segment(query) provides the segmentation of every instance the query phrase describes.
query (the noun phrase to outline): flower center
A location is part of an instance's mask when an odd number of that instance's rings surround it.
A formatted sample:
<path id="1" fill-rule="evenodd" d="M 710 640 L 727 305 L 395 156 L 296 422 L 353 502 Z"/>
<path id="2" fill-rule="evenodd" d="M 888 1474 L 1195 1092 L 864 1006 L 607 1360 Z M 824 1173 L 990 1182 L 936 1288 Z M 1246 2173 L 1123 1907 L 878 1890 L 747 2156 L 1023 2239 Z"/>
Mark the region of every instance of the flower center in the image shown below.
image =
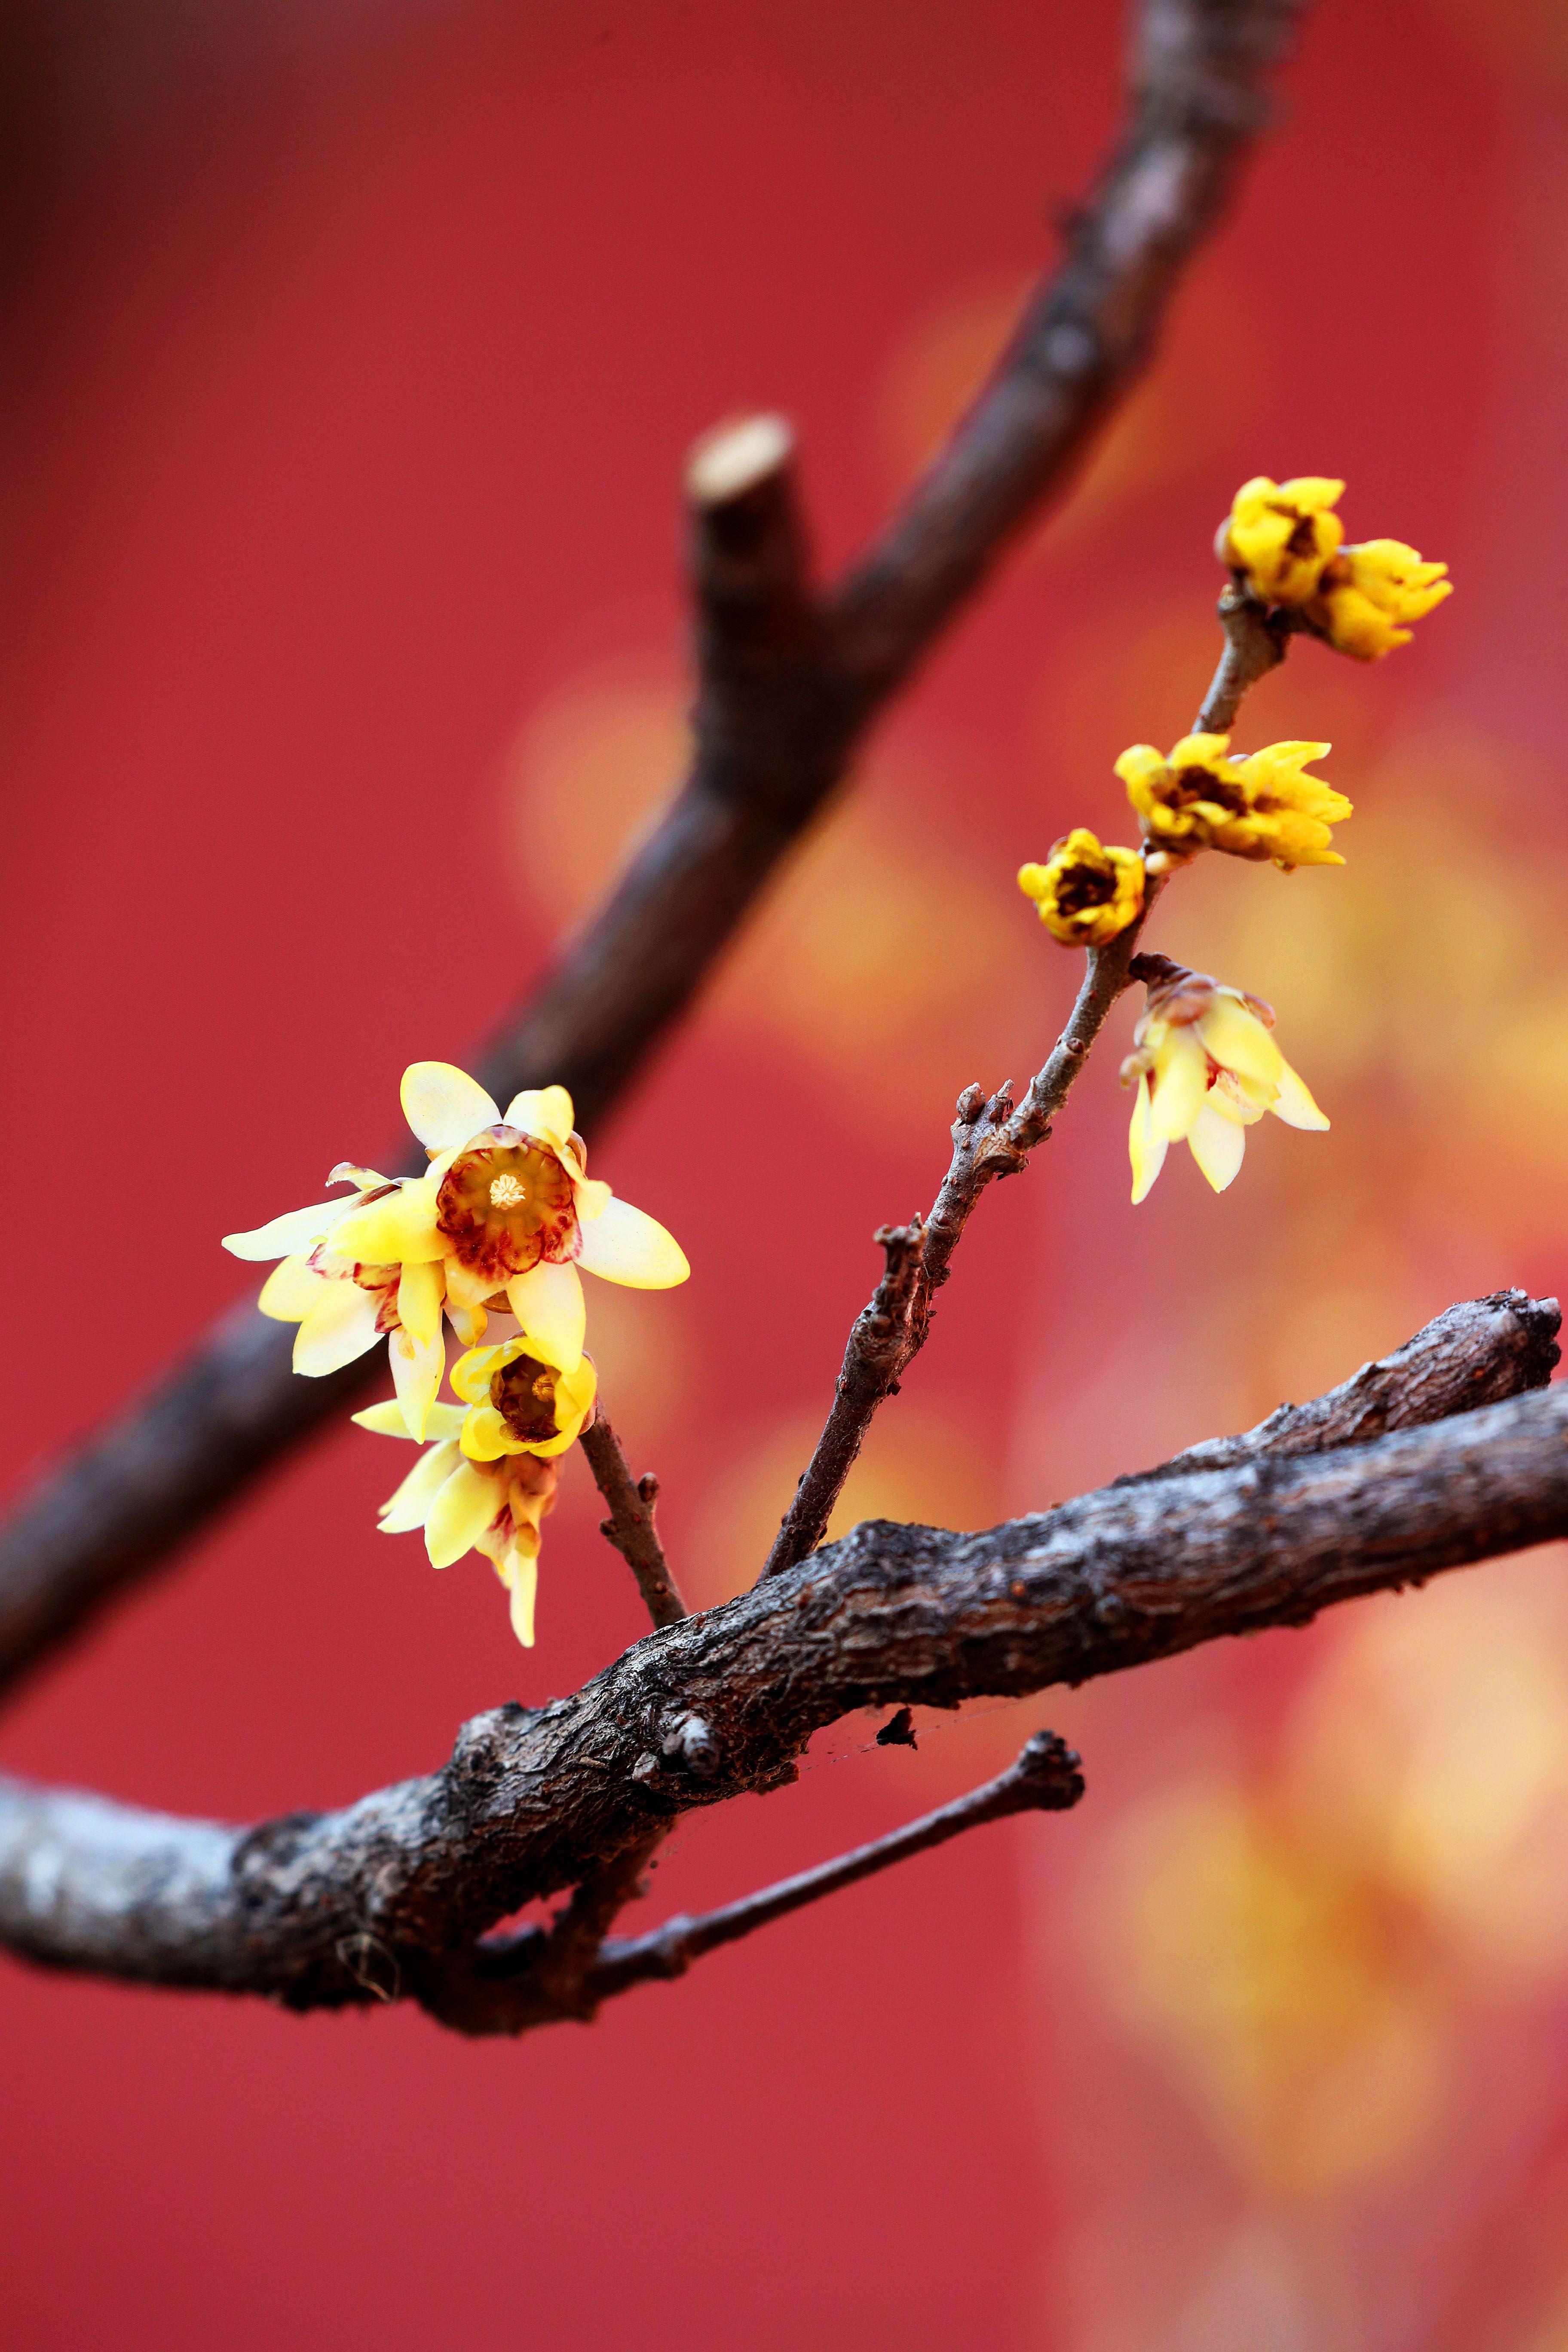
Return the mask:
<path id="1" fill-rule="evenodd" d="M 558 1434 L 555 1403 L 556 1371 L 524 1353 L 495 1372 L 489 1384 L 490 1402 L 514 1436 L 527 1443 L 541 1443 Z"/>
<path id="2" fill-rule="evenodd" d="M 437 1209 L 438 1230 L 463 1267 L 494 1291 L 542 1261 L 563 1263 L 574 1255 L 579 1243 L 571 1174 L 549 1145 L 513 1128 L 500 1124 L 485 1130 L 452 1164 L 439 1188 Z"/>
<path id="3" fill-rule="evenodd" d="M 1062 876 L 1058 887 L 1057 904 L 1061 914 L 1071 915 L 1104 905 L 1115 898 L 1116 877 L 1108 862 L 1103 867 L 1082 862 L 1070 866 Z"/>

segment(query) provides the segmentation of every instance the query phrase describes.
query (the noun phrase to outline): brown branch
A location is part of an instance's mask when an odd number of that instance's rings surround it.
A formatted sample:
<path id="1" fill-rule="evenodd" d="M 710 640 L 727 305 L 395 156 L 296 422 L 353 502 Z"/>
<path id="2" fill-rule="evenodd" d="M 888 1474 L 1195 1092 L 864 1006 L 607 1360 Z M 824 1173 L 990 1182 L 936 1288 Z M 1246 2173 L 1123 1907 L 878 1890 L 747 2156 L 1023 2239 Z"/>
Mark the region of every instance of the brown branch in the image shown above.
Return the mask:
<path id="1" fill-rule="evenodd" d="M 585 1131 L 598 1127 L 697 990 L 781 860 L 844 778 L 854 749 L 887 699 L 1016 536 L 1069 481 L 1075 463 L 1142 370 L 1185 259 L 1216 218 L 1265 113 L 1262 86 L 1293 15 L 1292 0 L 1143 0 L 1128 135 L 1076 226 L 1067 261 L 1041 293 L 980 398 L 881 540 L 833 595 L 810 598 L 786 435 L 753 419 L 696 453 L 689 481 L 700 661 L 694 761 L 684 784 L 605 903 L 532 1002 L 503 1025 L 478 1064 L 484 1084 L 504 1102 L 518 1087 L 560 1082 L 571 1088 Z M 321 1381 L 291 1377 L 289 1332 L 243 1307 L 219 1323 L 184 1364 L 33 1491 L 0 1538 L 0 1685 L 17 1677 L 221 1512 L 293 1447 L 342 1413 L 378 1375 L 372 1359 Z"/>
<path id="2" fill-rule="evenodd" d="M 301 2009 L 414 1996 L 442 2014 L 456 1981 L 483 1969 L 474 1939 L 521 1905 L 611 1869 L 688 1809 L 784 1785 L 811 1735 L 852 1710 L 1016 1695 L 1120 1671 L 1223 1636 L 1307 1622 L 1320 1608 L 1568 1534 L 1568 1390 L 1557 1387 L 1319 1454 L 1257 1451 L 1222 1469 L 1173 1468 L 973 1536 L 874 1522 L 728 1603 L 646 1636 L 575 1696 L 535 1711 L 504 1706 L 467 1724 L 446 1767 L 330 1814 L 292 1814 L 247 1831 L 152 1814 L 100 1798 L 0 1780 L 0 1938 L 38 1962 L 150 1982 L 260 1993 Z M 1520 1347 L 1514 1318 L 1499 1314 L 1449 1334 L 1459 1359 L 1500 1385 L 1539 1379 L 1548 1350 Z M 1407 1410 L 1426 1411 L 1445 1393 L 1431 1367 L 1445 1342 L 1430 1339 Z M 345 1954 L 378 1954 L 382 1977 L 371 1989 Z"/>
<path id="3" fill-rule="evenodd" d="M 1305 626 L 1299 614 L 1288 608 L 1267 608 L 1251 596 L 1238 580 L 1234 580 L 1219 597 L 1216 610 L 1226 639 L 1225 649 L 1194 724 L 1194 732 L 1230 733 L 1246 694 L 1260 678 L 1285 661 L 1290 636 Z"/>
<path id="4" fill-rule="evenodd" d="M 578 1438 L 611 1517 L 601 1523 L 601 1532 L 626 1560 L 656 1627 L 678 1622 L 689 1613 L 668 1564 L 654 1521 L 659 1483 L 651 1472 L 634 1481 L 619 1439 L 600 1408 Z"/>

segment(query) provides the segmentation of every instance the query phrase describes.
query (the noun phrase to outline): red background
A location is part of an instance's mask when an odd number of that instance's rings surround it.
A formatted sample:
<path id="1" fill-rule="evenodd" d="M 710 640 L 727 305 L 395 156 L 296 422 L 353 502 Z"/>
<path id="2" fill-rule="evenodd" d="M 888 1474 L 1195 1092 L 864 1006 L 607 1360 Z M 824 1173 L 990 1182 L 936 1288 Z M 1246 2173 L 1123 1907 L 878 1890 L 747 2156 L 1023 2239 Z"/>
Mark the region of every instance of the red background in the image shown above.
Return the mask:
<path id="1" fill-rule="evenodd" d="M 219 1234 L 314 1196 L 321 1172 L 393 1149 L 404 1063 L 459 1059 L 542 964 L 678 756 L 683 630 L 676 483 L 685 446 L 716 417 L 764 404 L 795 419 L 826 568 L 841 564 L 885 511 L 1048 257 L 1118 117 L 1116 12 L 1010 0 L 309 9 L 214 20 L 103 7 L 68 38 L 40 7 L 9 228 L 2 1067 L 11 1103 L 5 1465 L 11 1486 L 127 1397 L 247 1284 Z M 687 1822 L 654 1883 L 658 1907 L 700 1907 L 889 1825 L 994 1769 L 1049 1719 L 1083 1747 L 1091 1797 L 1068 1822 L 1009 1824 L 855 1892 L 627 2001 L 591 2030 L 470 2046 L 404 2012 L 316 2019 L 48 1979 L 1 1976 L 0 2260 L 7 2338 L 22 2351 L 372 2340 L 424 2347 L 518 2326 L 538 2341 L 1065 2348 L 1559 2347 L 1568 2342 L 1568 1779 L 1517 1661 L 1568 1675 L 1554 1557 L 1102 1690 L 932 1723 L 918 1756 L 867 1750 L 868 1722 L 820 1742 L 797 1790 Z M 1213 656 L 1209 548 L 1235 483 L 1257 471 L 1346 476 L 1352 536 L 1393 533 L 1452 563 L 1460 593 L 1374 671 L 1307 646 L 1258 696 L 1244 739 L 1332 736 L 1334 780 L 1359 802 L 1346 876 L 1246 870 L 1183 878 L 1153 942 L 1277 1002 L 1331 1135 L 1255 1136 L 1247 1170 L 1215 1202 L 1177 1155 L 1144 1209 L 1129 1205 L 1114 1040 L 1026 1181 L 988 1200 L 909 1391 L 878 1433 L 849 1517 L 884 1510 L 979 1525 L 1237 1425 L 1396 1342 L 1454 1296 L 1563 1283 L 1568 57 L 1554 11 L 1466 0 L 1329 0 L 1286 75 L 1287 115 L 1079 506 L 1010 570 L 931 664 L 869 761 L 861 796 L 618 1118 L 595 1156 L 618 1189 L 669 1223 L 695 1263 L 670 1299 L 591 1300 L 607 1396 L 664 1487 L 678 1570 L 706 1602 L 740 1589 L 789 1487 L 874 1268 L 869 1229 L 928 1199 L 960 1086 L 1042 1059 L 1072 978 L 1010 876 L 1074 821 L 1116 836 L 1123 744 L 1186 725 Z M 548 1535 L 537 1648 L 513 1644 L 493 1581 L 477 1559 L 437 1580 L 413 1538 L 383 1543 L 388 1449 L 337 1433 L 42 1676 L 6 1719 L 6 1766 L 228 1819 L 332 1802 L 431 1766 L 467 1714 L 574 1687 L 639 1630 L 580 1466 Z M 1480 1829 L 1332 1845 L 1314 1727 L 1404 1692 L 1408 1628 L 1451 1627 L 1392 1745 L 1363 1762 L 1356 1801 L 1388 1789 L 1434 1723 L 1475 1727 Z M 1510 1780 L 1492 1725 L 1540 1719 Z"/>

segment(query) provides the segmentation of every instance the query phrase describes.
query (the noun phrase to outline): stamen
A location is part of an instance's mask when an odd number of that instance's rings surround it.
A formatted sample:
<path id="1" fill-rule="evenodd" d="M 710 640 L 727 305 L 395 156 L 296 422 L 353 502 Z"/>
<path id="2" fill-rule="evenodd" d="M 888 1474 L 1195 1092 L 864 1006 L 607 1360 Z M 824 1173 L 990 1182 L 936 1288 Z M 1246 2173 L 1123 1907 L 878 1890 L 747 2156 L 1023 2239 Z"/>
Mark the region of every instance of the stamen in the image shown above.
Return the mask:
<path id="1" fill-rule="evenodd" d="M 503 1172 L 493 1179 L 489 1188 L 489 1199 L 492 1205 L 504 1210 L 518 1206 L 527 1198 L 526 1189 L 516 1176 L 509 1172 Z"/>

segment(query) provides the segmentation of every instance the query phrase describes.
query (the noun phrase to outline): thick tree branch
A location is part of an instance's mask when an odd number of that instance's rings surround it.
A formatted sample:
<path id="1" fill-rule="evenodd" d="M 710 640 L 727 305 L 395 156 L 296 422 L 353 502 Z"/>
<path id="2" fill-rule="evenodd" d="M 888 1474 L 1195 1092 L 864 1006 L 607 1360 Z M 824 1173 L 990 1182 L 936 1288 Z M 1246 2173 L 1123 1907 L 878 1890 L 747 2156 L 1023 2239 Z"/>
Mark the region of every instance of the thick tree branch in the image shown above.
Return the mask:
<path id="1" fill-rule="evenodd" d="M 654 1519 L 659 1482 L 651 1473 L 634 1480 L 618 1437 L 601 1410 L 580 1433 L 579 1441 L 611 1516 L 601 1524 L 601 1531 L 631 1568 L 655 1627 L 676 1623 L 688 1612 L 667 1561 Z"/>
<path id="2" fill-rule="evenodd" d="M 750 420 L 698 450 L 689 481 L 701 667 L 693 763 L 684 784 L 608 898 L 535 998 L 499 1031 L 479 1066 L 485 1085 L 503 1101 L 519 1087 L 561 1082 L 572 1089 L 584 1130 L 596 1128 L 687 1004 L 781 860 L 842 780 L 854 749 L 887 698 L 1015 537 L 1068 482 L 1074 462 L 1142 369 L 1185 258 L 1216 217 L 1265 112 L 1262 87 L 1293 14 L 1292 0 L 1144 0 L 1133 78 L 1133 120 L 1121 149 L 1075 227 L 1068 261 L 1040 294 L 986 388 L 884 537 L 837 592 L 819 603 L 809 596 L 786 436 L 773 420 Z M 371 1360 L 319 1381 L 291 1376 L 289 1331 L 243 1308 L 222 1321 L 186 1362 L 33 1492 L 0 1538 L 0 1685 L 15 1678 L 195 1533 L 302 1439 L 342 1414 L 375 1376 Z"/>
<path id="3" fill-rule="evenodd" d="M 361 1948 L 384 1953 L 401 1989 L 440 2011 L 477 1936 L 524 1903 L 612 1869 L 687 1809 L 784 1784 L 811 1734 L 857 1708 L 1019 1695 L 1121 1670 L 1222 1636 L 1306 1622 L 1322 1607 L 1568 1534 L 1568 1391 L 1554 1388 L 1323 1453 L 1255 1453 L 1217 1470 L 1177 1467 L 973 1536 L 873 1522 L 729 1603 L 647 1636 L 575 1696 L 535 1711 L 506 1706 L 467 1724 L 446 1767 L 330 1814 L 295 1814 L 245 1831 L 148 1813 L 102 1799 L 0 1780 L 0 1937 L 37 1961 L 156 1983 L 261 1992 L 296 2007 L 335 2006 L 387 1997 L 343 1957 Z M 1474 1369 L 1495 1344 L 1498 1381 L 1539 1378 L 1545 1351 L 1521 1348 L 1509 1317 L 1458 1341 Z M 1431 1342 L 1409 1411 L 1441 1396 L 1430 1375 Z"/>

